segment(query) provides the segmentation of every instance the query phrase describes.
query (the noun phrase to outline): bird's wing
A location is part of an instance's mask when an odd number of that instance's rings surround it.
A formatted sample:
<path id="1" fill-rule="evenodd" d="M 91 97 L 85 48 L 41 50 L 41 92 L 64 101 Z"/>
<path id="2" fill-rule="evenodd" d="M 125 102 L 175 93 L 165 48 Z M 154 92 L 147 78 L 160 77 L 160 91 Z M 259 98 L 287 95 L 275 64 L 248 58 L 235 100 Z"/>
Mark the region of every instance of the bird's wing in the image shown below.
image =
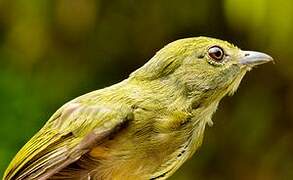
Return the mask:
<path id="1" fill-rule="evenodd" d="M 40 180 L 48 178 L 78 159 L 84 154 L 88 152 L 95 145 L 115 131 L 119 130 L 124 124 L 131 119 L 131 110 L 127 108 L 118 107 L 120 108 L 107 107 L 107 105 L 88 105 L 85 103 L 74 103 L 72 102 L 65 105 L 53 115 L 49 121 L 45 125 L 18 153 L 12 161 L 4 174 L 3 180 L 9 180 L 36 179 Z"/>

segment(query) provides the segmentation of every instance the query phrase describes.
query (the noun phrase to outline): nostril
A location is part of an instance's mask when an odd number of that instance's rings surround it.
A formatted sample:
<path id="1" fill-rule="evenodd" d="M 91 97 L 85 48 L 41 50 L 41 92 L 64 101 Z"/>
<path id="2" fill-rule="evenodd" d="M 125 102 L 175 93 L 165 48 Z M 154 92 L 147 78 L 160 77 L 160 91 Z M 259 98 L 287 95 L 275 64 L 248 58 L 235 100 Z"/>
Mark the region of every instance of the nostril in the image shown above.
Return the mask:
<path id="1" fill-rule="evenodd" d="M 249 56 L 250 54 L 249 53 L 245 53 L 245 57 Z"/>

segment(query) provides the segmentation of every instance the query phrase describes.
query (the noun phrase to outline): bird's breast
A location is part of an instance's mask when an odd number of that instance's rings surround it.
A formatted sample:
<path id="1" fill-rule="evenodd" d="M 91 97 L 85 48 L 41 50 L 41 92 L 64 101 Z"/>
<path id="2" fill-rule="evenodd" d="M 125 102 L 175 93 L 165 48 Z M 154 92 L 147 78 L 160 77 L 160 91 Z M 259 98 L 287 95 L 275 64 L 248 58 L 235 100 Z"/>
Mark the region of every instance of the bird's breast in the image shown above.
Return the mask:
<path id="1" fill-rule="evenodd" d="M 192 119 L 182 113 L 174 112 L 168 116 L 159 116 L 151 115 L 145 116 L 142 114 L 135 114 L 135 118 L 146 118 L 143 120 L 131 122 L 128 127 L 127 127 L 110 139 L 92 149 L 89 154 L 92 157 L 98 162 L 95 171 L 100 178 L 107 179 L 106 177 L 124 177 L 124 179 L 149 179 L 153 178 L 164 179 L 172 174 L 191 156 L 201 143 L 204 125 L 200 124 L 193 125 Z M 152 119 L 147 119 L 147 117 L 152 117 Z"/>

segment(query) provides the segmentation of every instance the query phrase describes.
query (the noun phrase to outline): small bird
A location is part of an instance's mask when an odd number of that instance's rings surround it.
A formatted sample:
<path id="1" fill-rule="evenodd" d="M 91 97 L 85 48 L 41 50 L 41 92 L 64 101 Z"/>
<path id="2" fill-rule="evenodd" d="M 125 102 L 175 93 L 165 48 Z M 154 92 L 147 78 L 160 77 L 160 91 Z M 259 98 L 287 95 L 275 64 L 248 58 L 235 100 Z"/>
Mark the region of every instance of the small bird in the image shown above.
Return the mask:
<path id="1" fill-rule="evenodd" d="M 202 143 L 205 127 L 212 124 L 211 117 L 216 110 L 220 101 L 225 95 L 234 93 L 238 87 L 244 75 L 254 66 L 272 61 L 272 57 L 263 53 L 252 51 L 244 51 L 225 41 L 206 37 L 196 37 L 177 40 L 167 45 L 156 53 L 146 64 L 129 75 L 129 77 L 121 82 L 106 88 L 94 91 L 76 98 L 62 106 L 47 122 L 23 147 L 14 158 L 5 172 L 3 180 L 35 180 L 58 179 L 73 179 L 97 180 L 101 179 L 110 180 L 114 179 L 161 180 L 168 178 L 189 158 L 195 153 Z"/>

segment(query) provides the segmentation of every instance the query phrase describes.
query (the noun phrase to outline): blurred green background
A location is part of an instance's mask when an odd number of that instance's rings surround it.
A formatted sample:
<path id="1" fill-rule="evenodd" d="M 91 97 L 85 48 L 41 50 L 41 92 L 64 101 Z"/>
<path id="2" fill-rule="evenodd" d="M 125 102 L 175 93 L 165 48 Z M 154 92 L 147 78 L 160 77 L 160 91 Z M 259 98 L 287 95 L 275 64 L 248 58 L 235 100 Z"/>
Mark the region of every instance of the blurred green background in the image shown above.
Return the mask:
<path id="1" fill-rule="evenodd" d="M 180 38 L 204 35 L 227 40 L 244 49 L 262 51 L 274 56 L 276 63 L 263 65 L 248 73 L 242 82 L 238 91 L 233 97 L 227 97 L 222 101 L 218 110 L 213 119 L 215 123 L 214 128 L 207 128 L 204 143 L 199 152 L 178 171 L 171 179 L 188 180 L 192 179 L 207 180 L 288 180 L 293 179 L 293 52 L 292 44 L 293 24 L 293 0 L 182 0 L 178 1 L 172 0 L 53 0 L 0 0 L 0 112 L 1 116 L 0 133 L 0 176 L 16 152 L 47 120 L 54 111 L 68 100 L 93 90 L 113 84 L 127 77 L 129 73 L 142 65 L 167 43 Z"/>

